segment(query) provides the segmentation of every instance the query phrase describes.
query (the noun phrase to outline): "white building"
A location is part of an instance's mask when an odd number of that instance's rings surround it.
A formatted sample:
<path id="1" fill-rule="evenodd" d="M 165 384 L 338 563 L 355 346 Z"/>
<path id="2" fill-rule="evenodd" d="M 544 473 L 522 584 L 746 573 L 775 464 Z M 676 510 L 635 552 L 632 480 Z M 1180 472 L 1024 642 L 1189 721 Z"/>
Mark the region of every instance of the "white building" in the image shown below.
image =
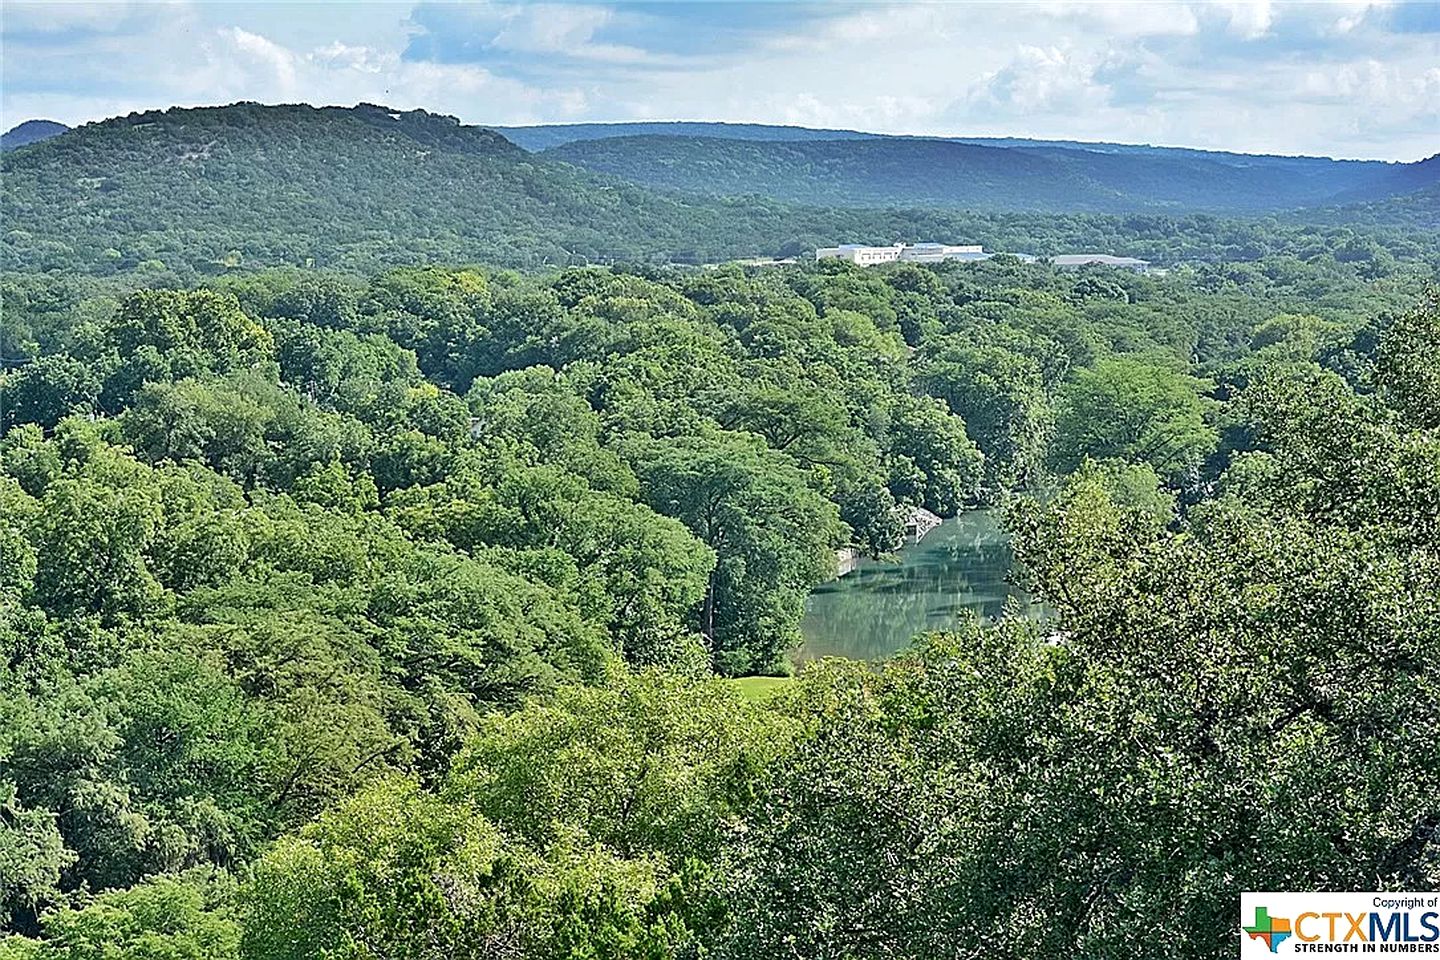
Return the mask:
<path id="1" fill-rule="evenodd" d="M 1150 269 L 1150 262 L 1141 259 L 1103 254 L 1074 254 L 1053 256 L 1051 260 L 1056 267 L 1072 269 L 1095 265 L 1131 270 L 1140 273 L 1147 273 Z"/>
<path id="2" fill-rule="evenodd" d="M 982 245 L 952 245 L 927 242 L 902 246 L 900 260 L 914 262 L 939 262 L 947 260 L 979 260 L 988 259 L 990 255 L 985 253 Z"/>
<path id="3" fill-rule="evenodd" d="M 897 261 L 931 263 L 949 260 L 987 260 L 991 255 L 985 252 L 982 245 L 951 245 L 928 242 L 907 245 L 900 243 L 887 246 L 869 246 L 857 244 L 844 244 L 834 247 L 816 249 L 816 259 L 843 259 L 861 266 L 866 266 Z"/>
<path id="4" fill-rule="evenodd" d="M 816 250 L 816 259 L 843 259 L 861 266 L 868 266 L 880 263 L 893 262 L 899 259 L 904 245 L 898 243 L 890 246 L 869 246 L 857 244 L 842 244 L 836 247 L 820 248 Z"/>

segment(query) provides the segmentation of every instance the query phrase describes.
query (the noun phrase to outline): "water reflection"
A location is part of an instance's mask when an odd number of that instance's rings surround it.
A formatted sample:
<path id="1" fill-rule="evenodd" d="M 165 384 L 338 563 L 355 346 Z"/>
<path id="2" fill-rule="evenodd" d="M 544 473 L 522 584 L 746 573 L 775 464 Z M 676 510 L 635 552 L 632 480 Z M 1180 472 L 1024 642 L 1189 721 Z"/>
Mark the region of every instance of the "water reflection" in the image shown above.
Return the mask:
<path id="1" fill-rule="evenodd" d="M 1039 615 L 1040 609 L 1019 589 L 1005 582 L 1014 560 L 996 511 L 979 510 L 946 521 L 919 544 L 905 547 L 894 562 L 863 561 L 850 575 L 817 587 L 808 600 L 802 628 L 805 643 L 795 655 L 801 661 L 828 655 L 870 660 L 882 659 L 907 646 L 915 633 L 951 626 L 967 611 L 989 620 L 999 616 L 1012 597 L 1024 614 Z"/>

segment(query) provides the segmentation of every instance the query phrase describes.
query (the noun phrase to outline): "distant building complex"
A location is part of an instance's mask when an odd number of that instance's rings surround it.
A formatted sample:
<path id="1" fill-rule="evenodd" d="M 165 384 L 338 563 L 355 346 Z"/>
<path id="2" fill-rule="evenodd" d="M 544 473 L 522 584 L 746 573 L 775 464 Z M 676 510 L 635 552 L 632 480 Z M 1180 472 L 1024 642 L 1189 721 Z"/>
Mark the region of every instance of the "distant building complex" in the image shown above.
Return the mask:
<path id="1" fill-rule="evenodd" d="M 944 261 L 980 261 L 989 259 L 994 255 L 985 251 L 981 245 L 954 245 L 927 242 L 911 244 L 898 243 L 886 246 L 870 246 L 859 244 L 844 244 L 816 249 L 816 260 L 841 259 L 863 267 L 892 262 L 938 263 Z M 1137 258 L 1104 254 L 1067 254 L 1048 258 L 1059 269 L 1076 269 L 1087 266 L 1103 266 L 1143 273 L 1163 273 L 1153 269 L 1148 261 Z M 1015 256 L 1025 262 L 1034 262 L 1036 257 L 1017 253 Z"/>
<path id="2" fill-rule="evenodd" d="M 867 266 L 890 262 L 939 262 L 947 260 L 982 260 L 990 258 L 981 245 L 951 245 L 936 243 L 924 243 L 910 244 L 897 243 L 889 246 L 869 246 L 858 244 L 843 244 L 835 247 L 819 248 L 816 252 L 816 259 L 843 259 L 861 266 Z"/>

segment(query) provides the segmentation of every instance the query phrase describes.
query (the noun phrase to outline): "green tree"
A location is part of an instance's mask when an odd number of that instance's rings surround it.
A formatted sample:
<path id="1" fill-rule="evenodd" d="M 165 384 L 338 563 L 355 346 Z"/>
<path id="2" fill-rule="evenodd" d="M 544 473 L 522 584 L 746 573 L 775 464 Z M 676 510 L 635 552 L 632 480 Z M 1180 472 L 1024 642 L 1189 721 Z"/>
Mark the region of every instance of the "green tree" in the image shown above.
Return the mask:
<path id="1" fill-rule="evenodd" d="M 988 484 L 999 487 L 1016 487 L 1034 484 L 1043 476 L 1045 454 L 1051 433 L 1053 417 L 1045 391 L 1043 371 L 1034 359 L 999 346 L 976 346 L 960 341 L 940 340 L 928 349 L 918 376 L 927 393 L 944 400 L 952 413 L 961 418 L 971 439 L 984 455 Z"/>
<path id="2" fill-rule="evenodd" d="M 1381 337 L 1377 358 L 1379 388 L 1386 402 L 1410 424 L 1419 428 L 1430 428 L 1440 425 L 1440 298 L 1432 297 L 1428 302 L 1396 318 Z"/>
<path id="3" fill-rule="evenodd" d="M 116 489 L 83 476 L 59 478 L 45 491 L 31 534 L 37 556 L 36 601 L 48 612 L 62 617 L 93 612 L 111 620 L 124 615 L 143 617 L 157 613 L 165 606 L 165 594 L 146 561 L 146 553 L 155 538 L 163 513 L 154 491 L 144 486 Z"/>
<path id="4" fill-rule="evenodd" d="M 17 799 L 15 783 L 0 781 L 0 929 L 33 930 L 41 907 L 58 899 L 62 872 L 74 862 L 75 854 L 66 848 L 56 824 L 55 814 L 47 809 L 28 809 Z M 9 744 L 0 742 L 0 750 L 9 753 Z M 5 948 L 5 940 L 0 936 L 0 956 Z"/>
<path id="5" fill-rule="evenodd" d="M 886 438 L 885 463 L 889 473 L 889 486 L 898 499 L 926 508 L 942 516 L 952 515 L 977 499 L 984 472 L 984 457 L 967 435 L 965 421 L 947 410 L 943 403 L 928 397 L 900 395 L 892 405 Z"/>
<path id="6" fill-rule="evenodd" d="M 257 865 L 245 895 L 245 921 L 241 955 L 249 960 L 304 960 L 319 956 L 365 960 L 402 956 L 423 960 L 496 957 L 616 960 L 637 956 L 664 958 L 676 955 L 670 946 L 685 932 L 670 920 L 662 895 L 668 879 L 654 860 L 625 860 L 583 841 L 553 848 L 544 856 L 511 839 L 475 810 L 421 791 L 411 781 L 391 780 L 353 798 L 296 836 L 283 838 Z"/>
<path id="7" fill-rule="evenodd" d="M 42 919 L 42 942 L 0 941 L 0 955 L 25 960 L 90 960 L 94 958 L 142 957 L 155 960 L 239 960 L 240 931 L 233 914 L 234 882 L 224 873 L 196 869 L 183 874 L 158 877 L 127 889 L 111 891 L 84 898 L 80 904 L 50 912 Z"/>
<path id="8" fill-rule="evenodd" d="M 146 380 L 169 380 L 257 367 L 270 361 L 275 353 L 274 339 L 263 327 L 245 314 L 235 296 L 207 290 L 192 291 L 153 289 L 136 291 L 123 300 L 107 331 L 108 345 L 118 354 L 119 363 L 111 373 L 104 390 L 107 409 L 119 410 Z"/>
<path id="9" fill-rule="evenodd" d="M 33 423 L 51 428 L 62 419 L 73 414 L 89 414 L 96 410 L 101 390 L 100 373 L 95 363 L 62 354 L 52 354 L 38 358 L 16 371 L 0 377 L 0 409 L 3 413 L 0 428 L 19 423 Z"/>
<path id="10" fill-rule="evenodd" d="M 1116 459 L 1149 464 L 1168 481 L 1178 485 L 1194 475 L 1200 464 L 1217 447 L 1218 433 L 1207 421 L 1208 403 L 1201 393 L 1202 382 L 1162 365 L 1124 356 L 1100 360 L 1094 367 L 1078 371 L 1073 381 L 1064 387 L 1058 406 L 1053 457 L 1058 469 L 1067 473 L 1077 468 L 1085 458 Z"/>
<path id="11" fill-rule="evenodd" d="M 716 667 L 726 674 L 781 669 L 783 653 L 799 642 L 798 625 L 805 595 L 834 569 L 834 550 L 843 540 L 837 509 L 809 487 L 805 475 L 783 456 L 742 435 L 721 433 L 666 441 L 637 441 L 626 451 L 649 506 L 681 521 L 716 552 L 717 560 L 699 612 L 698 626 L 713 651 Z"/>
<path id="12" fill-rule="evenodd" d="M 758 779 L 770 761 L 788 748 L 791 730 L 784 718 L 746 702 L 723 682 L 684 680 L 656 671 L 621 673 L 599 687 L 569 686 L 510 715 L 487 718 L 456 762 L 454 777 L 445 794 L 452 802 L 470 804 L 504 829 L 543 849 L 578 832 L 629 858 L 659 853 L 676 867 L 690 857 L 709 863 L 719 854 L 728 829 L 740 820 L 752 800 Z"/>

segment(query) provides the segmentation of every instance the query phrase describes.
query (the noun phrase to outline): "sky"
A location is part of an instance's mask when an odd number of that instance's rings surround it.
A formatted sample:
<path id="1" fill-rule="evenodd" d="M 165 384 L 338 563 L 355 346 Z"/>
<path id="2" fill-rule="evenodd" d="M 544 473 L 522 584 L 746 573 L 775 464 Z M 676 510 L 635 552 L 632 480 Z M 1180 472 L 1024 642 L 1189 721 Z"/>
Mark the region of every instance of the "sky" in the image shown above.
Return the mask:
<path id="1" fill-rule="evenodd" d="M 496 2 L 271 2 L 27 3 L 4 0 L 0 10 L 0 122 L 7 128 L 25 119 L 47 118 L 73 125 L 139 110 L 252 101 L 350 105 L 361 101 L 449 114 L 477 124 L 684 119 L 795 124 L 907 134 L 1101 140 L 1276 153 L 1413 160 L 1440 153 L 1440 0 L 1348 0 L 1293 4 L 1272 0 L 984 0 L 944 2 Z"/>

